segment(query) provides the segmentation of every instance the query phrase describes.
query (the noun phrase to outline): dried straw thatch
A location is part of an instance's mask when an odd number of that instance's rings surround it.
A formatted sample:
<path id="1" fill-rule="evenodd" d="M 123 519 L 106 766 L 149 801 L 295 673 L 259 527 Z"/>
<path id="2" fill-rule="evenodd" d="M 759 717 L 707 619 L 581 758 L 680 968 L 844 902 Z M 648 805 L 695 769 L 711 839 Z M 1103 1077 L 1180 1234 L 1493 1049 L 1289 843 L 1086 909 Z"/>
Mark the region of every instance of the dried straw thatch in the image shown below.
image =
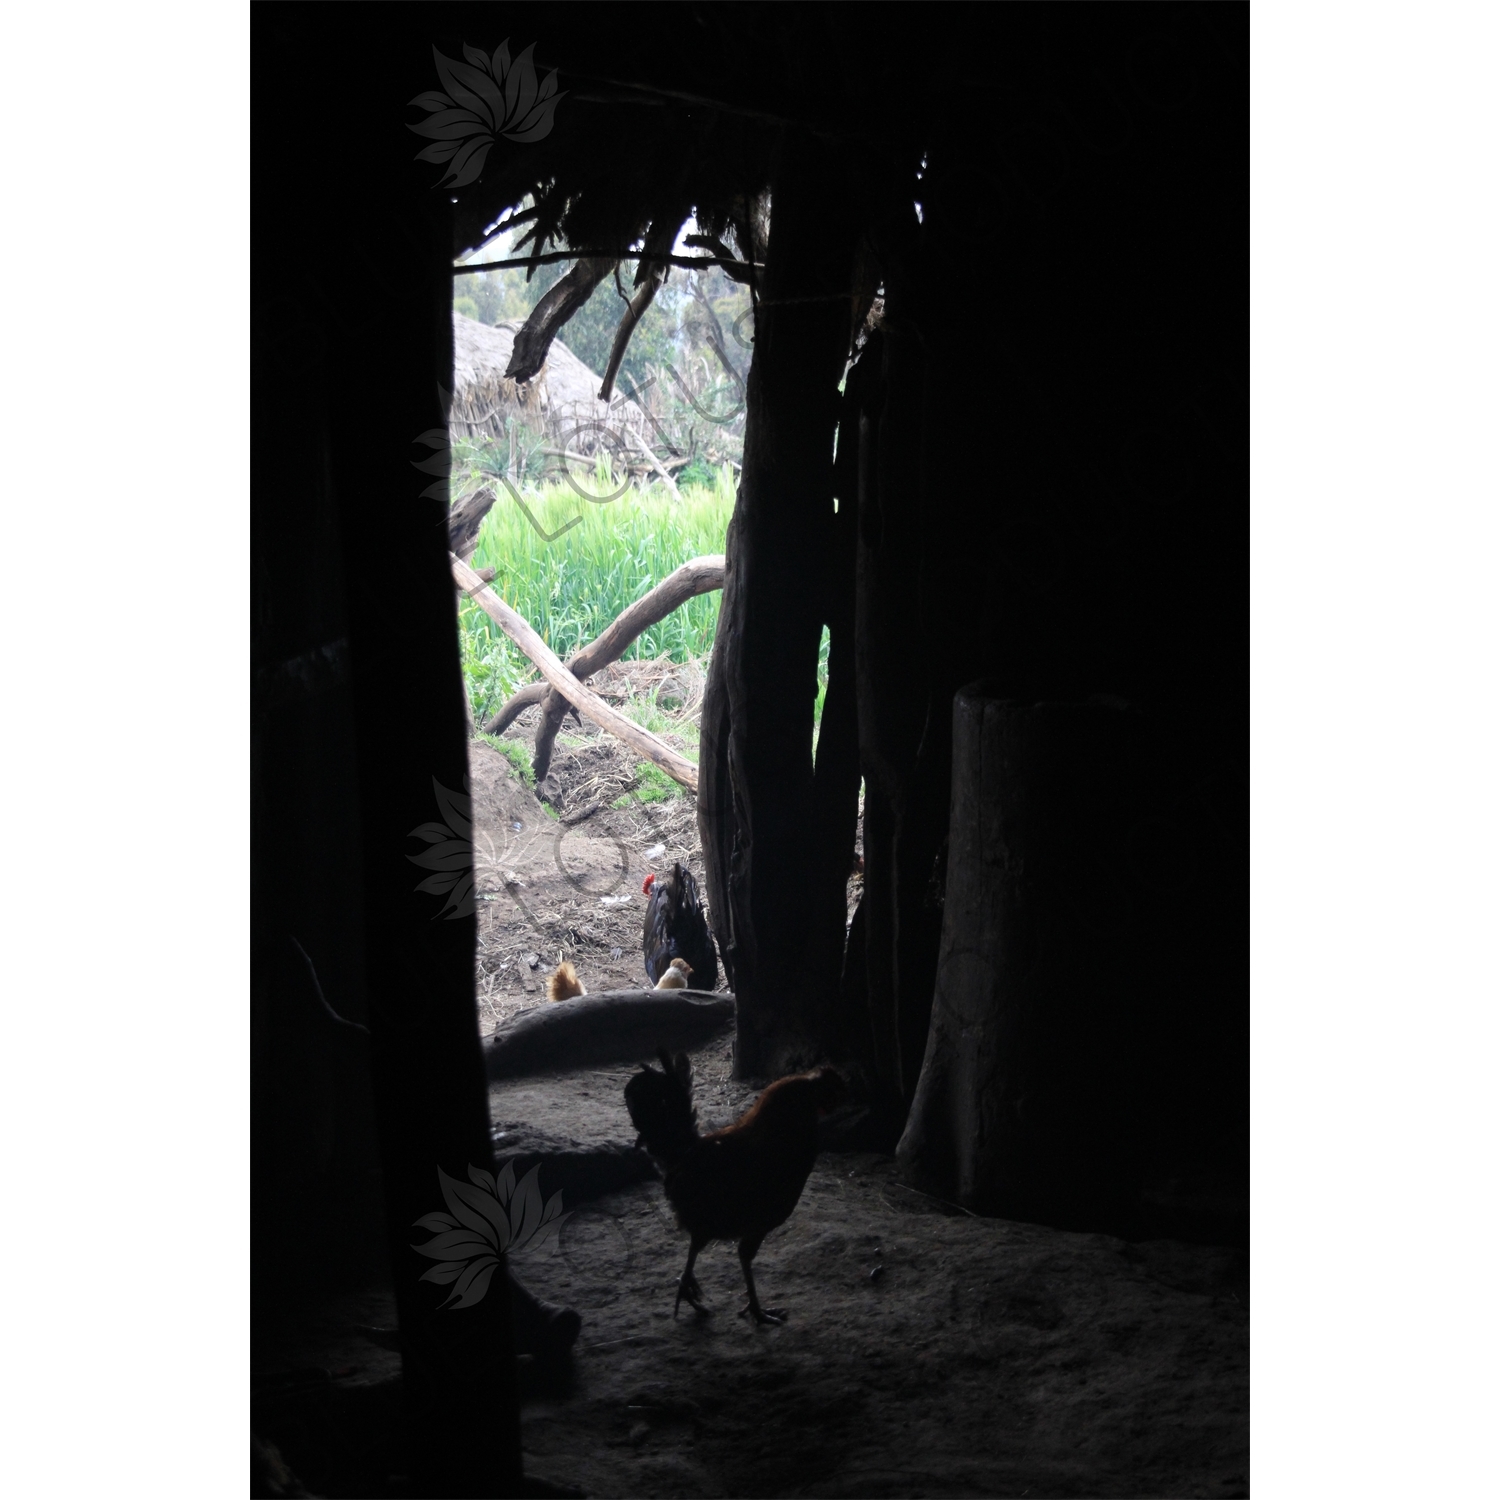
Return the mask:
<path id="1" fill-rule="evenodd" d="M 534 429 L 545 429 L 561 448 L 592 454 L 603 431 L 644 433 L 648 423 L 639 405 L 618 393 L 610 403 L 597 399 L 602 378 L 555 339 L 540 374 L 530 382 L 519 383 L 504 376 L 520 321 L 490 327 L 457 313 L 453 315 L 455 388 L 449 423 L 454 436 L 506 436 L 506 418 L 516 416 Z"/>

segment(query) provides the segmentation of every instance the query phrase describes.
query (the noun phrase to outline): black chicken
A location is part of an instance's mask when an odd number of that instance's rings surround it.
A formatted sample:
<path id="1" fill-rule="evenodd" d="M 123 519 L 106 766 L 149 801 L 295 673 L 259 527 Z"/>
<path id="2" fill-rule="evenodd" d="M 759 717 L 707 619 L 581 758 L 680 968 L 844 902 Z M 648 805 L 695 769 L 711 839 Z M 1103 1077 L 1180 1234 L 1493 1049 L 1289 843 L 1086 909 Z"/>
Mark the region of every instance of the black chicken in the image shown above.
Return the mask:
<path id="1" fill-rule="evenodd" d="M 715 945 L 693 875 L 681 862 L 675 862 L 670 872 L 662 876 L 648 873 L 641 890 L 650 898 L 643 925 L 643 948 L 646 972 L 654 986 L 676 958 L 684 959 L 691 972 L 691 986 L 697 990 L 712 991 L 717 987 L 718 975 Z"/>

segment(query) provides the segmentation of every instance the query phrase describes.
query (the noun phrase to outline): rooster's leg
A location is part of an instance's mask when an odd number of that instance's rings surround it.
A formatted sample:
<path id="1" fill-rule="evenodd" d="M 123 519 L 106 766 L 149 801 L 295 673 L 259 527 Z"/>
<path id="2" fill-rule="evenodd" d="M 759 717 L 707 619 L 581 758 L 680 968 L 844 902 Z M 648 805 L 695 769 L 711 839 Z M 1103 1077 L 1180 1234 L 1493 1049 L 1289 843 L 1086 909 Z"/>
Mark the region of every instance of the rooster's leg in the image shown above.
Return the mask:
<path id="1" fill-rule="evenodd" d="M 677 1316 L 681 1301 L 686 1299 L 697 1312 L 707 1312 L 701 1300 L 701 1290 L 693 1273 L 693 1268 L 696 1258 L 706 1241 L 695 1238 L 691 1242 L 687 1263 L 678 1284 L 677 1298 L 674 1304 L 674 1318 Z"/>
<path id="2" fill-rule="evenodd" d="M 757 1324 L 783 1323 L 787 1315 L 781 1310 L 761 1307 L 756 1293 L 751 1263 L 761 1244 L 760 1237 L 743 1239 L 738 1249 L 745 1278 L 749 1300 L 747 1306 L 738 1316 L 752 1318 Z"/>

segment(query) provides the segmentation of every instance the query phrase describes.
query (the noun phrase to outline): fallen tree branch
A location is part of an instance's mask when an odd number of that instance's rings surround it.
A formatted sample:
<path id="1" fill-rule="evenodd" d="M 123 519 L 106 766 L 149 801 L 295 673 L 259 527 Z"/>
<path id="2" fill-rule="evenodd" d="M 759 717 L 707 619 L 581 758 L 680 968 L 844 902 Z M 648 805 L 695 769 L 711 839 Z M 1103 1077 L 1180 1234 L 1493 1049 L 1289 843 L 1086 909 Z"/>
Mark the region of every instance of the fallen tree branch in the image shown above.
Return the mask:
<path id="1" fill-rule="evenodd" d="M 595 641 L 578 653 L 569 669 L 582 680 L 620 657 L 643 631 L 673 612 L 690 598 L 723 587 L 724 558 L 719 555 L 689 560 L 619 616 Z M 569 700 L 550 689 L 541 701 L 543 710 L 534 741 L 533 771 L 538 783 L 547 775 L 557 733 L 569 708 Z"/>
<path id="2" fill-rule="evenodd" d="M 499 736 L 528 707 L 542 702 L 552 690 L 550 684 L 545 679 L 529 684 L 517 691 L 503 707 L 484 727 L 484 733 Z M 570 662 L 569 669 L 576 676 L 580 675 Z"/>
<path id="3" fill-rule="evenodd" d="M 689 560 L 618 616 L 602 634 L 571 657 L 565 668 L 581 682 L 622 656 L 640 633 L 673 612 L 690 598 L 722 588 L 725 562 L 723 555 L 712 555 Z M 485 733 L 500 735 L 526 707 L 542 702 L 544 711 L 536 736 L 533 767 L 538 782 L 547 775 L 554 740 L 568 707 L 568 700 L 545 681 L 528 685 L 517 692 L 485 727 Z"/>
<path id="4" fill-rule="evenodd" d="M 503 602 L 472 568 L 450 553 L 450 563 L 455 578 L 468 597 L 472 598 L 538 667 L 552 687 L 583 714 L 636 750 L 639 754 L 689 790 L 697 792 L 698 768 L 653 735 L 613 709 L 578 681 L 520 614 Z M 624 618 L 624 614 L 609 628 L 612 632 Z"/>

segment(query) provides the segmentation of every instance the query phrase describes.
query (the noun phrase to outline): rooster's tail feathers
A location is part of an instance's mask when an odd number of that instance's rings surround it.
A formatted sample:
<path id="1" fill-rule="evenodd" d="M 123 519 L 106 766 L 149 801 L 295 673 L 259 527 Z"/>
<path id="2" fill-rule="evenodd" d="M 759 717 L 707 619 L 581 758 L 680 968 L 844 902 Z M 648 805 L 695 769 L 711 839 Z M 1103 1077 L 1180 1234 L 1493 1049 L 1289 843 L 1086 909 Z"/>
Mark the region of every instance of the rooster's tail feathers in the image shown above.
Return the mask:
<path id="1" fill-rule="evenodd" d="M 665 1047 L 658 1047 L 658 1056 L 662 1062 L 664 1070 L 669 1077 L 675 1078 L 687 1102 L 691 1104 L 693 1073 L 691 1059 L 686 1052 L 677 1053 L 675 1060 Z"/>
<path id="2" fill-rule="evenodd" d="M 658 1051 L 664 1067 L 662 1072 L 645 1063 L 626 1085 L 625 1098 L 632 1123 L 652 1155 L 669 1164 L 689 1148 L 699 1137 L 692 1097 L 692 1063 L 685 1053 L 680 1053 L 674 1060 L 664 1048 Z"/>

